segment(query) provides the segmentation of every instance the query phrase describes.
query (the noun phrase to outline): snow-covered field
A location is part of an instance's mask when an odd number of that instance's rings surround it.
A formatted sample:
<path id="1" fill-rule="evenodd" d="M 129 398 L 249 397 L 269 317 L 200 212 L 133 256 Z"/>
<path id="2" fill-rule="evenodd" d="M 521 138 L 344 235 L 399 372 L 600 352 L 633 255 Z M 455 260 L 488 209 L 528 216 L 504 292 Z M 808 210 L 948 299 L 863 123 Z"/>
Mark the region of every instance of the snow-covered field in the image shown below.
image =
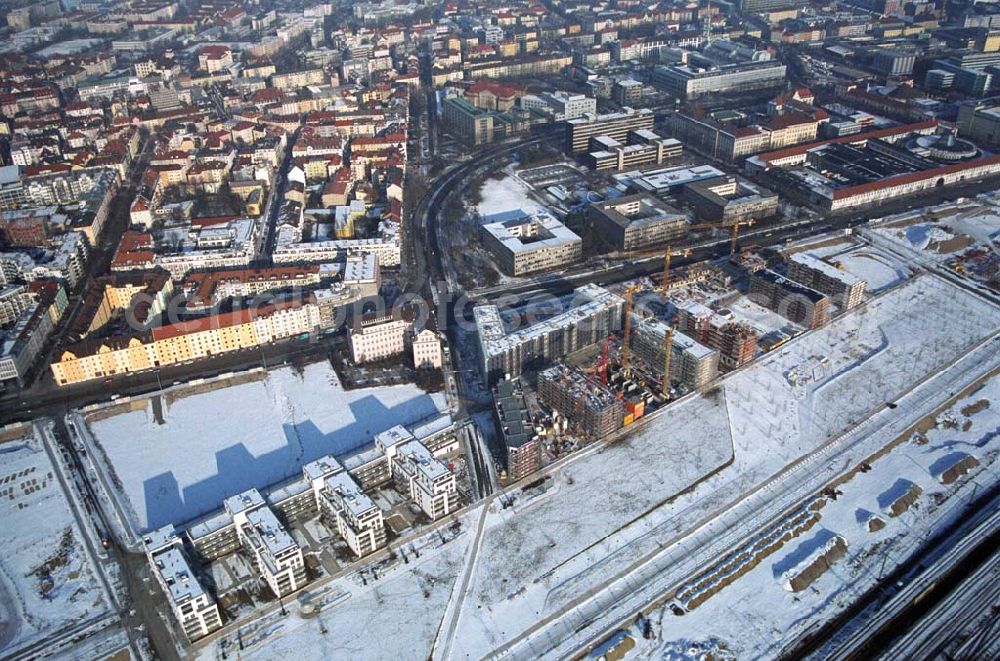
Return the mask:
<path id="1" fill-rule="evenodd" d="M 543 207 L 528 197 L 530 188 L 519 179 L 508 173 L 503 179 L 487 179 L 480 191 L 481 199 L 478 205 L 478 212 L 482 217 L 519 209 L 529 213 L 540 211 Z"/>
<path id="2" fill-rule="evenodd" d="M 611 444 L 583 449 L 529 489 L 516 489 L 463 515 L 464 541 L 439 559 L 427 557 L 365 587 L 343 585 L 352 596 L 320 623 L 291 616 L 273 625 L 272 641 L 250 652 L 264 658 L 344 654 L 418 658 L 481 658 L 489 654 L 533 658 L 572 653 L 591 627 L 601 628 L 633 615 L 646 601 L 630 602 L 633 594 L 661 595 L 696 569 L 717 560 L 727 545 L 742 542 L 774 515 L 756 508 L 799 499 L 803 474 L 775 478 L 793 461 L 822 480 L 859 462 L 833 451 L 813 466 L 811 454 L 846 437 L 864 440 L 857 453 L 899 436 L 892 426 L 944 401 L 954 386 L 1000 364 L 992 342 L 956 364 L 958 357 L 1000 329 L 1000 310 L 935 276 L 923 275 L 907 281 L 817 331 L 809 332 L 723 380 L 717 389 L 683 398 Z M 794 635 L 842 603 L 834 591 L 858 590 L 877 570 L 869 544 L 898 538 L 914 545 L 931 520 L 920 516 L 960 501 L 952 498 L 936 505 L 935 491 L 952 492 L 969 480 L 944 483 L 942 473 L 958 454 L 971 454 L 988 467 L 997 455 L 998 405 L 957 411 L 962 417 L 876 461 L 870 474 L 857 473 L 841 487 L 849 498 L 824 504 L 819 520 L 729 586 L 678 619 L 666 611 L 654 625 L 655 641 L 638 640 L 639 652 L 661 658 L 686 658 L 695 641 L 721 658 L 768 656 L 787 634 Z M 922 487 L 917 504 L 893 518 L 881 511 L 879 497 L 900 478 Z M 787 590 L 820 552 L 839 546 L 838 536 L 847 543 L 847 553 L 803 591 Z M 867 532 L 872 514 L 886 520 L 884 530 Z M 1000 397 L 997 384 L 967 400 Z M 901 560 L 901 551 L 889 550 L 887 567 Z M 947 379 L 924 379 L 947 368 Z M 362 651 L 361 644 L 379 645 L 377 653 Z"/>
<path id="3" fill-rule="evenodd" d="M 908 275 L 906 267 L 893 257 L 882 252 L 866 248 L 861 248 L 845 254 L 838 255 L 833 261 L 839 262 L 844 270 L 859 278 L 863 279 L 868 283 L 867 292 L 878 292 L 898 283 Z"/>
<path id="4" fill-rule="evenodd" d="M 926 276 L 910 281 L 816 332 L 807 334 L 724 381 L 719 393 L 682 400 L 638 433 L 600 453 L 585 453 L 556 473 L 550 491 L 536 500 L 489 515 L 482 551 L 455 638 L 455 654 L 478 657 L 509 642 L 538 621 L 603 590 L 606 583 L 644 557 L 671 543 L 678 532 L 696 527 L 700 520 L 742 493 L 768 480 L 773 474 L 895 398 L 927 374 L 948 365 L 969 346 L 1000 328 L 1000 311 L 940 279 Z M 725 462 L 733 442 L 736 451 L 734 463 L 683 494 L 684 486 Z"/>
<path id="5" fill-rule="evenodd" d="M 180 523 L 220 508 L 223 499 L 252 487 L 262 488 L 300 472 L 300 466 L 325 454 L 343 456 L 370 444 L 374 435 L 397 424 L 411 424 L 446 409 L 442 395 L 429 395 L 412 385 L 388 386 L 344 391 L 328 362 L 309 364 L 301 376 L 290 367 L 271 371 L 265 379 L 182 397 L 167 406 L 164 425 L 155 421 L 151 399 L 142 409 L 88 422 L 91 432 L 107 457 L 130 505 L 131 526 L 140 531 L 172 523 Z"/>
<path id="6" fill-rule="evenodd" d="M 83 534 L 76 523 L 53 466 L 39 439 L 31 435 L 0 444 L 0 596 L 0 656 L 22 647 L 110 614 L 109 603 L 83 545 Z"/>
<path id="7" fill-rule="evenodd" d="M 873 463 L 871 472 L 857 473 L 838 489 L 843 493 L 836 500 L 826 499 L 817 526 L 772 555 L 701 606 L 678 618 L 666 606 L 651 618 L 658 636 L 654 642 L 641 641 L 638 656 L 661 657 L 692 645 L 704 649 L 723 647 L 740 659 L 773 658 L 796 637 L 802 635 L 812 623 L 843 608 L 876 581 L 881 566 L 891 567 L 912 552 L 928 535 L 962 509 L 977 485 L 995 483 L 1000 477 L 996 459 L 1000 451 L 1000 379 L 995 378 L 936 418 L 938 424 L 923 435 L 917 435 Z M 783 584 L 780 570 L 800 551 L 811 550 L 811 543 L 841 536 L 847 543 L 847 553 L 805 590 L 791 593 Z M 923 490 L 915 504 L 897 518 L 881 513 L 878 500 L 888 487 L 900 480 L 914 483 Z M 969 475 L 944 485 L 939 476 L 939 465 L 952 461 L 955 454 L 971 455 L 981 463 Z M 876 515 L 885 526 L 872 532 L 867 522 Z M 989 407 L 980 410 L 972 405 L 985 401 Z"/>

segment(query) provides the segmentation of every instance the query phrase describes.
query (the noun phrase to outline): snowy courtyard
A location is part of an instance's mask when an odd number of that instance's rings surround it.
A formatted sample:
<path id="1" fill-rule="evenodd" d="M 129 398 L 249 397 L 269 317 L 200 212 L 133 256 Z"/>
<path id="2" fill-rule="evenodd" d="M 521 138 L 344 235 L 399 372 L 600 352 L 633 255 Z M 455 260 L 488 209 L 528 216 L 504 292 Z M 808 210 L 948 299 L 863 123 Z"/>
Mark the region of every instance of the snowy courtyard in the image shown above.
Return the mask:
<path id="1" fill-rule="evenodd" d="M 500 179 L 491 178 L 487 179 L 480 190 L 481 200 L 478 205 L 478 213 L 483 217 L 519 209 L 527 213 L 532 213 L 543 210 L 542 206 L 528 197 L 531 188 L 510 173 Z"/>
<path id="2" fill-rule="evenodd" d="M 412 424 L 446 409 L 442 395 L 429 395 L 413 385 L 385 386 L 345 391 L 328 362 L 309 364 L 301 375 L 291 368 L 274 369 L 263 379 L 185 396 L 183 391 L 171 391 L 172 399 L 164 405 L 162 425 L 157 421 L 152 399 L 141 400 L 136 410 L 87 421 L 93 436 L 105 455 L 129 505 L 132 528 L 139 531 L 185 522 L 221 507 L 222 499 L 253 487 L 263 488 L 299 473 L 302 465 L 329 453 L 341 457 L 368 446 L 376 434 L 398 424 Z"/>

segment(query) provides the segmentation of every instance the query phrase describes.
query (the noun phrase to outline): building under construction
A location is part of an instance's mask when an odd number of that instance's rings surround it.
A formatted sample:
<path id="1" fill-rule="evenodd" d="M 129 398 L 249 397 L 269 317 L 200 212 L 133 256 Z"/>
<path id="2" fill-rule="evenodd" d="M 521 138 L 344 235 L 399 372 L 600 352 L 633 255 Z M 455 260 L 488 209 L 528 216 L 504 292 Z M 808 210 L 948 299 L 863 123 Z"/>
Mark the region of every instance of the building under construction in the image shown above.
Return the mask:
<path id="1" fill-rule="evenodd" d="M 706 385 L 716 377 L 719 366 L 719 351 L 708 347 L 683 333 L 675 331 L 670 339 L 671 353 L 669 360 L 670 380 L 688 390 L 698 389 Z M 631 352 L 637 360 L 641 361 L 650 375 L 658 379 L 662 378 L 668 360 L 666 354 L 666 340 L 671 326 L 655 318 L 641 318 L 635 315 L 631 327 Z"/>
<path id="2" fill-rule="evenodd" d="M 507 479 L 512 482 L 516 481 L 538 470 L 541 464 L 541 441 L 534 428 L 520 382 L 516 380 L 501 380 L 494 390 L 494 415 L 507 455 Z"/>
<path id="3" fill-rule="evenodd" d="M 757 344 L 757 332 L 747 326 L 735 321 L 731 313 L 723 310 L 717 312 L 698 302 L 688 300 L 675 302 L 677 313 L 675 322 L 677 328 L 697 341 L 719 351 L 719 366 L 725 370 L 735 369 L 755 358 Z"/>
<path id="4" fill-rule="evenodd" d="M 537 387 L 538 397 L 545 405 L 566 417 L 580 430 L 580 435 L 596 440 L 606 437 L 619 429 L 625 424 L 626 408 L 624 399 L 593 376 L 558 364 L 539 373 Z M 629 412 L 634 417 L 634 411 Z"/>

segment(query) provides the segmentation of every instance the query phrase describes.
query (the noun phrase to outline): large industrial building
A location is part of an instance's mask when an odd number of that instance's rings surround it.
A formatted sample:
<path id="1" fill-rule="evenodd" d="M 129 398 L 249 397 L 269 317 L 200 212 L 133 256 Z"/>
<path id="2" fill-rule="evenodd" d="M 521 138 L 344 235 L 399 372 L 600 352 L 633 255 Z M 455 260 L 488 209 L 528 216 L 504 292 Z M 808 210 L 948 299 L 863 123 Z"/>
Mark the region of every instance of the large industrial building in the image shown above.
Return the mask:
<path id="1" fill-rule="evenodd" d="M 792 198 L 828 211 L 844 210 L 917 194 L 941 187 L 1000 174 L 1000 155 L 980 156 L 968 143 L 936 135 L 937 122 L 929 121 L 832 139 L 753 156 L 745 162 L 748 172 L 766 175 L 773 188 L 780 188 Z"/>
<path id="2" fill-rule="evenodd" d="M 658 199 L 648 194 L 639 193 L 592 204 L 588 214 L 596 232 L 613 249 L 619 251 L 630 251 L 653 245 L 661 245 L 684 234 L 686 225 L 686 217 L 682 213 Z"/>
<path id="3" fill-rule="evenodd" d="M 830 297 L 841 309 L 851 309 L 861 303 L 867 285 L 866 281 L 808 253 L 800 252 L 792 255 L 788 261 L 788 271 L 789 277 Z"/>
<path id="4" fill-rule="evenodd" d="M 747 62 L 702 68 L 689 65 L 668 65 L 656 67 L 653 74 L 653 83 L 668 93 L 679 99 L 690 99 L 712 93 L 732 93 L 781 88 L 785 83 L 786 66 L 779 61 L 761 61 Z"/>
<path id="5" fill-rule="evenodd" d="M 477 331 L 479 368 L 484 379 L 490 386 L 503 378 L 516 378 L 528 367 L 541 367 L 563 356 L 598 343 L 621 326 L 624 303 L 622 298 L 596 285 L 588 284 L 574 290 L 569 300 L 570 308 L 548 319 L 508 333 L 498 307 L 494 305 L 476 306 L 473 311 Z"/>
<path id="6" fill-rule="evenodd" d="M 629 131 L 645 129 L 652 130 L 654 126 L 654 113 L 648 109 L 635 110 L 630 108 L 626 108 L 621 112 L 601 115 L 587 114 L 566 122 L 565 146 L 567 151 L 574 153 L 582 153 L 588 151 L 591 137 L 606 136 L 621 142 L 625 142 Z"/>
<path id="7" fill-rule="evenodd" d="M 563 268 L 579 260 L 582 255 L 582 239 L 547 212 L 528 214 L 521 210 L 488 217 L 481 229 L 484 246 L 494 255 L 498 265 L 506 274 L 518 276 L 555 268 Z"/>

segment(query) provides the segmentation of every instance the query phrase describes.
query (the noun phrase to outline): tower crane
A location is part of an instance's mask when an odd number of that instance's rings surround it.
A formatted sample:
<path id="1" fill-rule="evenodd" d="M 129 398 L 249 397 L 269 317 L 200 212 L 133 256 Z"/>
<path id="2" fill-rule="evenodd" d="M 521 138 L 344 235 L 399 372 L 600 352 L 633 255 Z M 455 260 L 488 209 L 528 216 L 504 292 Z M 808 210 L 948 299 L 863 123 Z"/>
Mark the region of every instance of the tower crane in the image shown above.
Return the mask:
<path id="1" fill-rule="evenodd" d="M 671 257 L 675 256 L 688 257 L 691 253 L 691 249 L 687 248 L 672 250 L 668 241 L 664 253 L 664 269 L 660 289 L 661 294 L 666 295 L 669 289 Z"/>

